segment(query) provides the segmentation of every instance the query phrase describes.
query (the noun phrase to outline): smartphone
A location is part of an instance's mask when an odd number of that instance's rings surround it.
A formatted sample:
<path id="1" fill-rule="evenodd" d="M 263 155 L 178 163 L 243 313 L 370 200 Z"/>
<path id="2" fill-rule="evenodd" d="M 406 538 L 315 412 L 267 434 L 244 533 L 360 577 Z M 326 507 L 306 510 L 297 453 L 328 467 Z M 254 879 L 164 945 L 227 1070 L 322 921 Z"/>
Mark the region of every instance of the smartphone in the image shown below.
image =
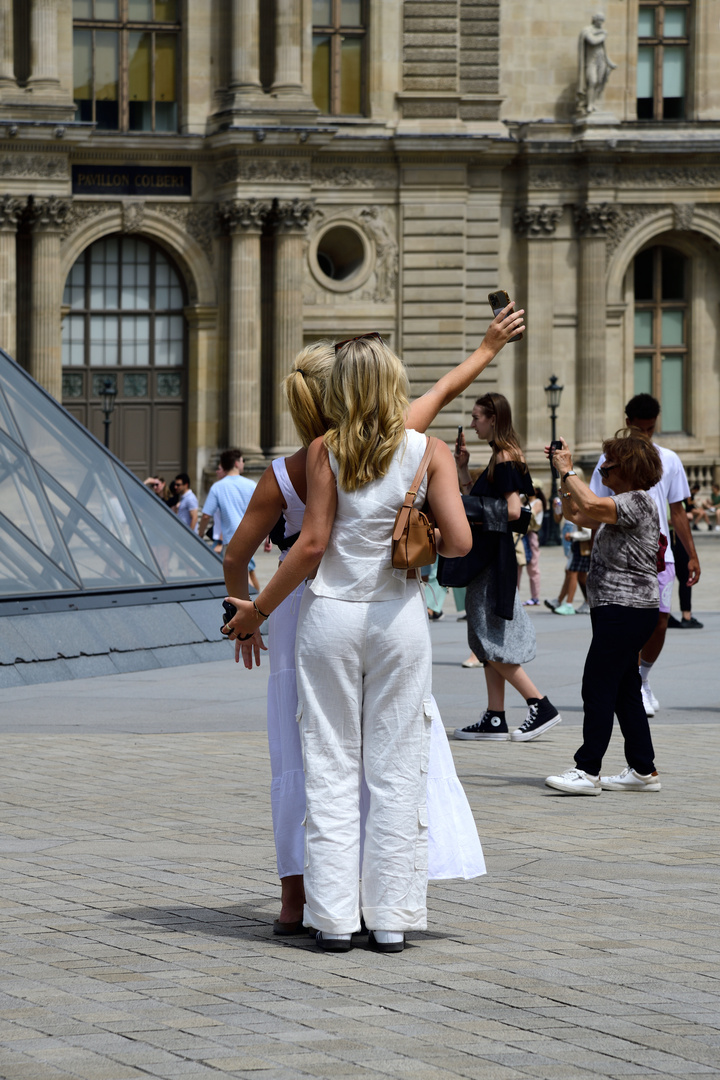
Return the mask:
<path id="1" fill-rule="evenodd" d="M 511 302 L 507 292 L 503 290 L 499 290 L 488 295 L 488 300 L 495 317 Z M 521 340 L 523 335 L 520 333 L 510 338 L 508 343 L 515 342 Z"/>
<path id="2" fill-rule="evenodd" d="M 550 455 L 551 470 L 552 474 L 555 479 L 559 479 L 559 473 L 553 464 L 553 452 L 556 450 L 562 450 L 563 448 L 561 440 L 555 440 L 551 442 L 550 447 L 551 454 Z"/>
<path id="3" fill-rule="evenodd" d="M 223 617 L 223 627 L 237 614 L 237 607 L 228 601 L 224 600 L 222 604 L 224 610 Z"/>
<path id="4" fill-rule="evenodd" d="M 458 425 L 457 431 L 456 444 L 456 455 L 460 449 L 460 440 L 463 433 L 463 425 Z"/>

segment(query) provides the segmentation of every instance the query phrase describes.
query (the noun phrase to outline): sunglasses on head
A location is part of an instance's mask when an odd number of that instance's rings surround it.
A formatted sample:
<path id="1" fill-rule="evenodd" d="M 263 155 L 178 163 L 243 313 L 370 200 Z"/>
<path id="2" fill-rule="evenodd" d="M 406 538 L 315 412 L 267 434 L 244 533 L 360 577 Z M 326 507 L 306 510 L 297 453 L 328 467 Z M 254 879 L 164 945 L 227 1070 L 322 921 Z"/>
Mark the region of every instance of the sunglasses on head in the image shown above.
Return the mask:
<path id="1" fill-rule="evenodd" d="M 336 356 L 341 348 L 351 343 L 363 340 L 370 340 L 374 339 L 379 341 L 384 344 L 382 337 L 379 332 L 372 332 L 365 334 L 335 343 L 334 347 Z"/>
<path id="2" fill-rule="evenodd" d="M 610 473 L 614 468 L 618 467 L 617 464 L 606 465 L 600 466 L 598 470 L 603 479 L 607 479 Z"/>

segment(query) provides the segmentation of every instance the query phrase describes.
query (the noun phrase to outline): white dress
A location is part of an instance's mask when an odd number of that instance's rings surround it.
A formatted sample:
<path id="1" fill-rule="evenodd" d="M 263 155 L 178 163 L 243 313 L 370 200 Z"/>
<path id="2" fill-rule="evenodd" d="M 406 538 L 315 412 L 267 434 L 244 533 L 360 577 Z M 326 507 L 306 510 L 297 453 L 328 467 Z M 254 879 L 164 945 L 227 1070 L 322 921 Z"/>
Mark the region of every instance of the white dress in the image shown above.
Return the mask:
<path id="1" fill-rule="evenodd" d="M 300 604 L 305 586 L 305 582 L 269 616 L 268 736 L 271 762 L 271 801 L 279 877 L 303 874 L 305 834 L 305 786 L 300 738 L 297 720 L 297 685 L 295 663 L 295 640 Z M 456 773 L 446 733 L 435 700 L 431 697 L 432 721 L 427 786 L 428 847 L 429 879 L 471 878 L 486 874 L 484 858 L 473 816 L 464 791 Z M 300 531 L 305 507 L 291 484 L 284 458 L 272 462 L 275 476 L 286 503 L 285 518 L 285 535 L 290 536 Z M 364 803 L 367 799 L 367 789 L 363 785 Z"/>

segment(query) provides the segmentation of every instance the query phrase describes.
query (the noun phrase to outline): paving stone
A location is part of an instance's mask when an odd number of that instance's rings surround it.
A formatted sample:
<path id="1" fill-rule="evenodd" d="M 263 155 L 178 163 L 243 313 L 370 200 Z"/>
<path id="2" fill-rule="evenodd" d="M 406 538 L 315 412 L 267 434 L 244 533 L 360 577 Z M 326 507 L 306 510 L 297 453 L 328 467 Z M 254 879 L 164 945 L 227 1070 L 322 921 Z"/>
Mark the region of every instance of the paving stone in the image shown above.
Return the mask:
<path id="1" fill-rule="evenodd" d="M 541 778 L 571 762 L 580 731 L 574 718 L 534 744 L 451 745 L 481 830 L 489 873 L 477 881 L 431 883 L 429 931 L 410 935 L 405 953 L 384 958 L 369 952 L 364 941 L 343 957 L 320 954 L 307 938 L 280 940 L 271 935 L 280 900 L 273 853 L 263 675 L 225 664 L 203 664 L 78 680 L 62 686 L 7 688 L 0 720 L 3 739 L 0 930 L 0 1075 L 5 1080 L 124 1080 L 140 1075 L 161 1080 L 203 1080 L 223 1076 L 291 1080 L 306 1076 L 394 1080 L 569 1080 L 719 1075 L 720 1013 L 717 936 L 720 805 L 704 778 L 720 769 L 720 746 L 700 705 L 678 715 L 669 684 L 662 692 L 670 707 L 652 723 L 664 790 L 653 798 L 609 793 L 584 801 L 547 795 Z M 478 676 L 456 667 L 462 642 L 448 619 L 436 628 L 436 695 L 447 694 L 446 725 L 478 705 Z M 720 618 L 709 616 L 709 632 L 662 656 L 682 697 L 706 691 L 682 685 L 696 651 L 698 666 L 716 663 Z M 586 631 L 559 629 L 550 613 L 543 624 L 533 611 L 540 648 L 562 647 L 562 666 L 581 670 Z M 185 662 L 199 648 L 224 648 L 225 642 L 198 641 L 157 649 Z M 195 722 L 167 734 L 152 725 L 159 716 Z M 615 734 L 608 758 L 619 768 L 622 752 Z M 569 703 L 578 686 L 558 684 Z"/>

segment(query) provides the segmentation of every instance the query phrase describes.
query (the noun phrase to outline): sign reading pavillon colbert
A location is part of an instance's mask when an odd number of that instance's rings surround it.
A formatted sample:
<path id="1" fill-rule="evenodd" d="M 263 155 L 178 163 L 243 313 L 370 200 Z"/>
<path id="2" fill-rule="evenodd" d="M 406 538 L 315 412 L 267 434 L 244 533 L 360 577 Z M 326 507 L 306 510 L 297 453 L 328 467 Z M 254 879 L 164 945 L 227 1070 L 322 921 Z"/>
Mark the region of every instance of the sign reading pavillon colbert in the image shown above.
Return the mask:
<path id="1" fill-rule="evenodd" d="M 97 165 L 72 165 L 72 186 L 73 194 L 81 195 L 136 196 L 190 196 L 192 192 L 192 169 L 188 167 L 164 167 Z"/>

